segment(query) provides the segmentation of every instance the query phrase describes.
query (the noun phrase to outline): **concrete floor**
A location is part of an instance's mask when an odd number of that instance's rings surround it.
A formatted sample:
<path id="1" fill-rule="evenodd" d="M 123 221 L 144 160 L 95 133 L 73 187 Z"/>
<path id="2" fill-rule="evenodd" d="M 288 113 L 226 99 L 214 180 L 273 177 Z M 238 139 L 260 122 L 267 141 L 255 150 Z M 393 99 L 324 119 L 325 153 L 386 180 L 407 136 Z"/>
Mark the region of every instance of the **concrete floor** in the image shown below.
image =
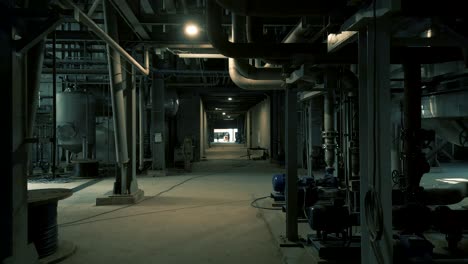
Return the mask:
<path id="1" fill-rule="evenodd" d="M 212 148 L 207 149 L 205 155 L 206 159 L 211 160 L 238 160 L 240 159 L 247 160 L 247 147 L 244 146 L 244 144 L 230 143 L 210 143 Z"/>
<path id="2" fill-rule="evenodd" d="M 250 161 L 245 158 L 234 160 L 225 159 L 245 152 L 244 147 L 236 145 L 213 147 L 208 155 L 215 158 L 224 158 L 224 160 L 210 160 L 194 164 L 193 172 L 164 177 L 140 177 L 138 181 L 140 188 L 145 191 L 145 200 L 133 207 L 111 206 L 95 207 L 95 198 L 111 190 L 113 179 L 107 178 L 76 193 L 71 197 L 59 203 L 59 229 L 60 239 L 74 242 L 78 248 L 76 254 L 62 263 L 68 264 L 79 263 L 254 263 L 284 263 L 288 260 L 300 261 L 302 259 L 311 261 L 304 249 L 290 250 L 286 255 L 280 249 L 278 241 L 284 233 L 284 214 L 279 211 L 271 211 L 263 212 L 249 205 L 254 198 L 269 195 L 271 188 L 271 176 L 284 170 L 264 161 Z M 41 188 L 35 183 L 30 187 Z M 62 188 L 72 183 L 64 183 Z"/>
<path id="3" fill-rule="evenodd" d="M 194 163 L 192 173 L 175 172 L 165 177 L 138 177 L 139 187 L 145 191 L 145 199 L 138 204 L 131 206 L 95 206 L 95 198 L 109 192 L 113 184 L 113 178 L 106 178 L 76 193 L 71 197 L 59 203 L 59 229 L 60 239 L 74 242 L 78 248 L 76 254 L 62 263 L 68 264 L 83 263 L 246 263 L 317 263 L 318 259 L 310 248 L 280 248 L 279 244 L 285 242 L 285 218 L 283 212 L 255 209 L 249 205 L 254 198 L 270 195 L 271 187 L 271 175 L 285 171 L 267 161 L 253 161 L 241 156 L 247 152 L 244 146 L 233 144 L 216 144 L 206 152 L 206 161 Z M 423 185 L 428 186 L 451 184 L 437 180 L 447 178 L 468 179 L 468 164 L 450 164 L 435 170 L 423 178 Z M 50 188 L 54 187 L 73 188 L 89 179 L 50 185 L 42 183 L 31 183 L 28 188 Z M 306 224 L 300 224 L 299 229 L 303 237 L 311 231 Z M 271 201 L 263 200 L 261 206 L 271 206 Z"/>

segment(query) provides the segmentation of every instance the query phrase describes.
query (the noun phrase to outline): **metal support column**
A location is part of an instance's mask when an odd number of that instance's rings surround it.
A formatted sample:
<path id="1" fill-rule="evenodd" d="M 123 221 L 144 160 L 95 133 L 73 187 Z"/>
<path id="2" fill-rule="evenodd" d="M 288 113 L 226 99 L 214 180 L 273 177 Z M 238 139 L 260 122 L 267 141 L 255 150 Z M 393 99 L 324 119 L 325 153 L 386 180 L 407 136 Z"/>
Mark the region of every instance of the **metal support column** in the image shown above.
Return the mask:
<path id="1" fill-rule="evenodd" d="M 286 90 L 285 112 L 286 118 L 285 126 L 286 144 L 286 189 L 285 193 L 286 201 L 286 235 L 289 241 L 293 241 L 294 242 L 298 240 L 298 193 L 297 181 L 298 177 L 297 168 L 297 98 L 297 92 L 294 88 L 288 87 Z"/>
<path id="2" fill-rule="evenodd" d="M 325 87 L 327 91 L 324 97 L 324 129 L 323 133 L 325 153 L 325 157 L 326 167 L 327 173 L 333 174 L 334 169 L 335 171 L 336 151 L 336 140 L 337 134 L 336 130 L 335 113 L 335 98 L 334 93 L 338 86 L 338 79 L 337 72 L 331 69 L 326 71 L 325 82 Z"/>
<path id="3" fill-rule="evenodd" d="M 146 125 L 145 124 L 145 106 L 146 108 L 145 101 L 145 90 L 146 88 L 144 84 L 143 79 L 144 78 L 140 77 L 139 94 L 139 169 L 141 172 L 144 168 L 144 138 Z"/>
<path id="4" fill-rule="evenodd" d="M 152 149 L 153 151 L 152 156 L 153 162 L 152 166 L 153 170 L 161 170 L 164 174 L 166 169 L 165 158 L 165 120 L 164 97 L 164 93 L 165 87 L 164 80 L 160 77 L 155 74 L 153 75 L 152 96 L 152 136 L 151 140 L 153 148 Z"/>
<path id="5" fill-rule="evenodd" d="M 416 63 L 403 63 L 404 79 L 405 79 L 404 86 L 403 112 L 404 114 L 404 131 L 403 135 L 404 145 L 404 154 L 403 158 L 404 174 L 406 178 L 406 182 L 410 196 L 415 194 L 419 188 L 420 181 L 428 165 L 424 167 L 425 158 L 422 152 L 422 148 L 420 135 L 421 125 L 421 65 Z"/>
<path id="6" fill-rule="evenodd" d="M 56 176 L 57 146 L 57 132 L 56 134 L 57 128 L 57 87 L 56 54 L 56 33 L 54 30 L 53 36 L 52 53 L 53 59 L 52 57 L 53 72 L 52 76 L 53 80 L 52 94 L 53 100 L 53 107 L 52 112 L 53 118 L 53 134 L 52 141 L 53 139 L 52 146 L 52 165 L 51 169 L 52 173 L 52 177 L 54 180 Z M 83 148 L 83 152 L 85 153 L 84 150 Z"/>
<path id="7" fill-rule="evenodd" d="M 390 82 L 389 78 L 390 68 L 390 37 L 388 23 L 384 18 L 374 22 L 371 21 L 368 27 L 359 32 L 359 135 L 361 179 L 360 184 L 361 194 L 360 198 L 361 218 L 361 263 L 393 263 L 392 211 L 392 188 L 390 162 L 390 148 L 391 144 L 390 125 L 391 119 Z"/>
<path id="8" fill-rule="evenodd" d="M 132 71 L 131 72 L 131 81 L 130 86 L 131 90 L 130 95 L 130 99 L 127 101 L 130 105 L 130 107 L 127 103 L 127 112 L 130 112 L 130 123 L 131 125 L 128 138 L 128 142 L 130 142 L 131 146 L 131 150 L 130 154 L 131 158 L 131 167 L 129 179 L 129 193 L 134 193 L 138 190 L 138 186 L 136 178 L 137 158 L 136 144 L 137 132 L 137 113 L 136 104 L 137 106 L 136 97 L 136 89 L 137 91 L 136 82 L 136 71 L 135 67 L 131 67 Z"/>
<path id="9" fill-rule="evenodd" d="M 127 127 L 125 115 L 124 93 L 122 70 L 121 59 L 119 53 L 108 45 L 107 44 L 108 54 L 109 70 L 111 82 L 110 85 L 112 104 L 114 127 L 115 142 L 116 156 L 116 160 L 120 168 L 120 174 L 117 178 L 114 187 L 114 194 L 126 194 L 126 182 L 124 182 L 127 177 L 127 167 L 129 162 L 126 131 Z M 117 25 L 116 16 L 113 9 L 107 1 L 103 1 L 106 32 L 116 41 L 118 38 Z"/>
<path id="10" fill-rule="evenodd" d="M 2 175 L 2 184 L 0 184 L 0 262 L 11 264 L 19 263 L 24 264 L 37 263 L 37 254 L 33 244 L 28 244 L 27 170 L 28 146 L 25 141 L 29 133 L 28 128 L 30 115 L 34 113 L 29 111 L 26 99 L 28 96 L 27 79 L 24 54 L 17 54 L 15 50 L 15 41 L 13 37 L 17 33 L 12 19 L 6 18 L 3 22 L 0 31 L 0 42 L 2 46 L 0 53 L 0 75 L 4 89 L 2 93 L 0 107 L 2 112 L 3 138 L 2 144 L 3 160 L 1 165 Z M 3 1 L 6 13 L 11 14 L 15 6 L 15 1 Z"/>

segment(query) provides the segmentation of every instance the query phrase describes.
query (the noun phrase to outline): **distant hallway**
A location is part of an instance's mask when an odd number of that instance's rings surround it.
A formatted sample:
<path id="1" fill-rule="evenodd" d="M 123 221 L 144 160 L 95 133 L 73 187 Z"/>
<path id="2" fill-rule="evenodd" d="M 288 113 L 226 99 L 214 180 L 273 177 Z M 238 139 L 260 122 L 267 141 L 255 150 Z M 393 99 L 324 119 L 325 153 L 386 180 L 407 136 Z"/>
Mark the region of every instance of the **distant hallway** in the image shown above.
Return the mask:
<path id="1" fill-rule="evenodd" d="M 211 143 L 211 147 L 206 150 L 206 158 L 209 160 L 248 160 L 247 153 L 247 148 L 244 144 L 230 143 Z"/>

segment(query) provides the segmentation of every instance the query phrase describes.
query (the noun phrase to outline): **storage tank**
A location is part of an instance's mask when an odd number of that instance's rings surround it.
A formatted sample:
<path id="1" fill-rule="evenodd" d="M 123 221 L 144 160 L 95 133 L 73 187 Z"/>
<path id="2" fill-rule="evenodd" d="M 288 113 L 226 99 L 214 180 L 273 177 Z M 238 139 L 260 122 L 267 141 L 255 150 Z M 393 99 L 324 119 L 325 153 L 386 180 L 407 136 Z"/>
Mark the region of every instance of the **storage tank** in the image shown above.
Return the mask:
<path id="1" fill-rule="evenodd" d="M 74 153 L 82 152 L 84 144 L 87 148 L 87 153 L 86 157 L 90 157 L 89 153 L 94 149 L 96 139 L 95 108 L 96 103 L 93 95 L 85 91 L 76 90 L 74 91 L 67 89 L 66 91 L 57 94 L 57 108 L 56 112 L 57 124 L 57 139 L 60 146 Z"/>

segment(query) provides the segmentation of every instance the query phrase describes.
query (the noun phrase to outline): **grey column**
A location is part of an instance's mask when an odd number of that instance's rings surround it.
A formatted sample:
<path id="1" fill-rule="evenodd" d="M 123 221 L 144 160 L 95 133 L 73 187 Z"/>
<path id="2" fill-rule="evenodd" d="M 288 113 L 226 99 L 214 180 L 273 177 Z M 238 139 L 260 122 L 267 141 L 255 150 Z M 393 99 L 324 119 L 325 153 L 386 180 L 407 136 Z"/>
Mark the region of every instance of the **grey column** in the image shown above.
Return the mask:
<path id="1" fill-rule="evenodd" d="M 392 212 L 392 188 L 390 162 L 391 130 L 390 131 L 391 113 L 390 88 L 389 74 L 390 70 L 390 36 L 387 22 L 379 19 L 377 23 L 377 30 L 374 31 L 372 21 L 367 28 L 359 32 L 359 125 L 360 169 L 361 176 L 360 187 L 361 193 L 360 197 L 361 219 L 361 263 L 393 263 Z M 370 229 L 367 223 L 365 198 L 371 187 L 380 198 L 380 204 L 382 208 L 382 236 L 371 243 Z M 373 214 L 375 210 L 368 210 Z"/>
<path id="2" fill-rule="evenodd" d="M 127 175 L 126 179 L 123 179 L 122 183 L 126 182 L 125 186 L 129 193 L 134 193 L 138 188 L 136 182 L 136 78 L 135 76 L 136 72 L 135 68 L 129 62 L 124 63 L 126 71 L 124 72 L 125 78 L 125 88 L 126 92 L 124 94 L 125 106 L 125 110 L 127 129 L 127 141 L 130 146 L 128 148 L 128 154 L 130 161 L 127 167 Z"/>
<path id="3" fill-rule="evenodd" d="M 2 47 L 0 54 L 0 75 L 4 89 L 2 93 L 0 108 L 2 112 L 3 138 L 2 144 L 3 160 L 1 165 L 2 173 L 2 182 L 0 186 L 0 263 L 21 263 L 28 264 L 37 262 L 37 254 L 33 244 L 28 244 L 28 230 L 27 179 L 27 163 L 28 147 L 25 141 L 28 134 L 28 116 L 35 113 L 28 112 L 26 99 L 28 96 L 27 77 L 24 71 L 25 55 L 16 53 L 13 37 L 16 30 L 9 20 L 5 20 L 0 31 L 0 40 Z M 14 8 L 14 1 L 3 1 L 7 8 Z"/>
<path id="4" fill-rule="evenodd" d="M 131 145 L 131 174 L 129 188 L 129 192 L 132 193 L 136 192 L 138 190 L 138 186 L 136 178 L 137 158 L 137 147 L 136 149 L 137 141 L 136 143 L 137 135 L 137 111 L 136 107 L 137 103 L 136 92 L 137 89 L 136 84 L 136 71 L 135 67 L 132 67 L 131 88 L 131 136 L 128 141 Z"/>
<path id="5" fill-rule="evenodd" d="M 144 143 L 145 127 L 146 129 L 145 122 L 145 106 L 146 108 L 145 101 L 145 90 L 146 88 L 144 84 L 143 79 L 144 78 L 140 77 L 139 96 L 139 167 L 140 171 L 144 169 Z"/>
<path id="6" fill-rule="evenodd" d="M 286 144 L 286 189 L 285 193 L 286 201 L 286 235 L 289 241 L 298 241 L 298 207 L 297 203 L 298 197 L 297 190 L 298 192 L 297 183 L 298 176 L 297 173 L 297 113 L 297 91 L 293 90 L 293 88 L 288 87 L 286 90 L 285 114 L 286 118 L 285 126 Z"/>
<path id="7" fill-rule="evenodd" d="M 335 127 L 335 120 L 334 95 L 334 91 L 337 87 L 337 73 L 333 69 L 329 69 L 326 71 L 325 82 L 325 87 L 327 91 L 324 97 L 324 129 L 323 133 L 325 152 L 325 160 L 327 169 L 335 168 L 336 152 L 336 139 L 337 133 Z"/>
<path id="8" fill-rule="evenodd" d="M 110 88 L 111 94 L 113 115 L 115 140 L 116 160 L 120 168 L 120 175 L 116 180 L 114 191 L 115 194 L 126 194 L 126 182 L 124 182 L 127 178 L 127 168 L 129 160 L 128 154 L 126 129 L 127 127 L 125 113 L 125 106 L 123 93 L 124 89 L 121 59 L 119 53 L 107 45 L 110 77 Z M 118 40 L 117 21 L 114 11 L 107 1 L 103 1 L 105 22 L 106 31 L 114 40 Z"/>
<path id="9" fill-rule="evenodd" d="M 152 118 L 152 131 L 151 135 L 152 149 L 153 150 L 152 155 L 153 162 L 152 165 L 153 170 L 166 170 L 165 157 L 165 120 L 164 97 L 164 91 L 165 87 L 164 80 L 155 74 L 153 74 L 152 95 Z"/>

